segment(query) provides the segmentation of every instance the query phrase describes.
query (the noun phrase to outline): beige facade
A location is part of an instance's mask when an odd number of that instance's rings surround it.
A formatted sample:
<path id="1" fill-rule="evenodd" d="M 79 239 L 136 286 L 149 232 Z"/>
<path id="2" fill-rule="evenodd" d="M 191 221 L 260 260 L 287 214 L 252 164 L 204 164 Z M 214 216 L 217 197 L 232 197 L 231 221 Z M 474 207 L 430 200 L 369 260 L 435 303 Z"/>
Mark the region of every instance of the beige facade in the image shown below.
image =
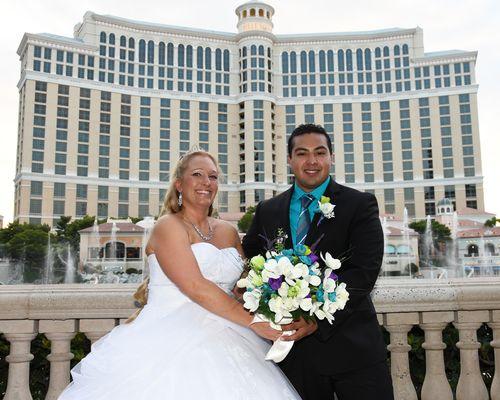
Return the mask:
<path id="1" fill-rule="evenodd" d="M 457 208 L 470 207 L 484 210 L 475 74 L 476 52 L 454 51 L 424 54 L 421 28 L 338 34 L 276 35 L 272 34 L 274 8 L 260 2 L 248 2 L 237 8 L 238 33 L 226 33 L 145 23 L 87 12 L 75 29 L 74 39 L 45 34 L 25 34 L 18 49 L 21 62 L 18 151 L 15 185 L 15 219 L 52 224 L 60 215 L 114 217 L 157 215 L 177 159 L 192 146 L 203 147 L 218 157 L 224 176 L 215 206 L 221 212 L 239 212 L 286 189 L 292 180 L 286 164 L 286 139 L 296 125 L 306 122 L 321 123 L 333 138 L 335 157 L 334 176 L 337 181 L 376 194 L 382 213 L 402 215 L 405 206 L 413 218 L 435 214 L 435 204 L 444 197 L 452 198 Z"/>

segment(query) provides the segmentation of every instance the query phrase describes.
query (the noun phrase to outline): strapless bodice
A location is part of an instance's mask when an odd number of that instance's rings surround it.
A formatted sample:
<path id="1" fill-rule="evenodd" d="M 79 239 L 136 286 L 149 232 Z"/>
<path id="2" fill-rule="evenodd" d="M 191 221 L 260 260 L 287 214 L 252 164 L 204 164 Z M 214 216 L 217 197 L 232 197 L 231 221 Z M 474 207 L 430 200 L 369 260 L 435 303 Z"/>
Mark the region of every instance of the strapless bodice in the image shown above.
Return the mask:
<path id="1" fill-rule="evenodd" d="M 243 268 L 243 262 L 236 248 L 232 247 L 220 249 L 210 243 L 204 242 L 191 244 L 191 248 L 197 261 L 201 272 L 204 277 L 218 285 L 220 288 L 229 293 L 239 278 Z M 170 305 L 189 300 L 165 274 L 159 264 L 155 254 L 148 255 L 150 275 L 148 306 L 165 306 L 167 301 Z"/>

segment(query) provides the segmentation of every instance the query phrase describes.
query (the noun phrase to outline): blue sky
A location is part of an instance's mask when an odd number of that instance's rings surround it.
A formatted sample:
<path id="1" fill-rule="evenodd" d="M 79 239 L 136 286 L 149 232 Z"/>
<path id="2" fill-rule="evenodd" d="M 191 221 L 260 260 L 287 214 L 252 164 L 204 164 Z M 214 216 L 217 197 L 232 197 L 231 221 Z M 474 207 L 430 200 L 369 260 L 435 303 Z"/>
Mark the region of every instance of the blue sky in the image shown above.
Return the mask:
<path id="1" fill-rule="evenodd" d="M 479 119 L 483 173 L 484 177 L 486 210 L 500 215 L 500 185 L 497 180 L 500 169 L 500 135 L 496 132 L 495 113 L 498 119 L 498 98 L 500 94 L 500 79 L 497 72 L 500 65 L 500 41 L 496 39 L 500 14 L 500 2 L 492 0 L 463 1 L 459 0 L 392 0 L 355 0 L 339 2 L 330 0 L 269 0 L 276 11 L 274 18 L 274 32 L 279 34 L 292 33 L 360 31 L 395 27 L 408 28 L 419 26 L 424 29 L 424 47 L 426 52 L 456 49 L 479 51 L 475 78 L 479 84 Z M 164 1 L 150 0 L 82 0 L 78 1 L 46 0 L 19 0 L 4 3 L 2 7 L 4 16 L 0 29 L 0 127 L 2 150 L 0 160 L 0 212 L 6 222 L 11 221 L 13 212 L 15 162 L 16 156 L 18 112 L 18 91 L 16 86 L 20 76 L 20 64 L 16 51 L 24 32 L 38 33 L 45 32 L 72 37 L 74 25 L 82 20 L 83 15 L 87 11 L 152 22 L 231 32 L 235 32 L 237 19 L 234 10 L 243 1 L 221 0 L 212 1 L 200 0 Z"/>

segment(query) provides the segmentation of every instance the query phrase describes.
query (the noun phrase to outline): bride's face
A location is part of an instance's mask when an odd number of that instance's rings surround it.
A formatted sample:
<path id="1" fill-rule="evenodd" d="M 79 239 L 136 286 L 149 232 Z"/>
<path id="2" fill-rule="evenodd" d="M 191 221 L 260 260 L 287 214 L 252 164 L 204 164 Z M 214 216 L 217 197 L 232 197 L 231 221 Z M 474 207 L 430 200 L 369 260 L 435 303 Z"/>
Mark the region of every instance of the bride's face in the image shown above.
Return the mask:
<path id="1" fill-rule="evenodd" d="M 213 202 L 218 189 L 218 173 L 217 168 L 213 161 L 208 156 L 199 155 L 191 158 L 183 175 L 176 185 L 177 190 L 182 193 L 184 206 L 205 206 L 208 208 Z"/>

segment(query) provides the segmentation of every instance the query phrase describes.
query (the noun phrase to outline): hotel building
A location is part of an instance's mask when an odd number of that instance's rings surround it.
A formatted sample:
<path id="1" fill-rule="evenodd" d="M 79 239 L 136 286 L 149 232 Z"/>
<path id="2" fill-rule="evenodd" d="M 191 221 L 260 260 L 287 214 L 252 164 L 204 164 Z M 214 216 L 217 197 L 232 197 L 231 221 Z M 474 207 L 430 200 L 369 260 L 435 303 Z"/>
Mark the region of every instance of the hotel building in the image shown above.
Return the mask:
<path id="1" fill-rule="evenodd" d="M 484 210 L 475 71 L 477 51 L 424 52 L 422 28 L 390 29 L 366 32 L 274 35 L 273 30 L 274 8 L 260 1 L 250 1 L 236 8 L 237 34 L 149 23 L 87 12 L 74 29 L 74 38 L 45 34 L 25 34 L 18 49 L 21 63 L 17 161 L 15 181 L 15 219 L 52 224 L 60 215 L 114 217 L 157 215 L 177 159 L 194 145 L 207 150 L 217 157 L 224 176 L 215 205 L 219 212 L 238 212 L 286 189 L 292 180 L 286 161 L 286 141 L 295 126 L 303 122 L 322 124 L 331 136 L 336 160 L 331 172 L 337 181 L 377 195 L 382 213 L 402 216 L 405 206 L 412 218 L 434 215 L 437 201 L 445 197 L 453 201 L 455 209 L 467 207 Z"/>

